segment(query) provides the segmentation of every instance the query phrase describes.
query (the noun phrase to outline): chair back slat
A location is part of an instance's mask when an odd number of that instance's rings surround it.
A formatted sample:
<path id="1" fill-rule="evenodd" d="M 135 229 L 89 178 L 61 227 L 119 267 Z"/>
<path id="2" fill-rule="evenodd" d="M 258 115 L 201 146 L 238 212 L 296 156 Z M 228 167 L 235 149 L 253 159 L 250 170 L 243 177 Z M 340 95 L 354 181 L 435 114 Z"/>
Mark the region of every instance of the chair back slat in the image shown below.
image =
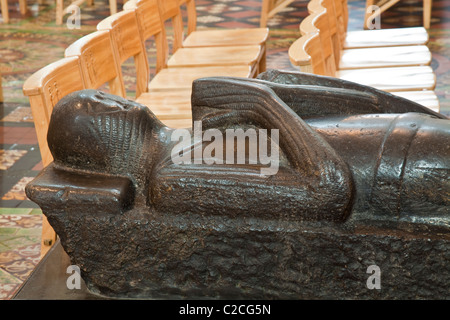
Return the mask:
<path id="1" fill-rule="evenodd" d="M 141 38 L 136 14 L 136 10 L 130 10 L 117 13 L 101 21 L 97 26 L 98 31 L 109 30 L 112 38 L 112 45 L 116 55 L 116 59 L 119 63 L 121 67 L 125 61 L 132 57 L 134 58 L 136 81 L 136 98 L 140 96 L 142 93 L 147 91 L 147 87 L 149 80 L 149 66 L 146 52 L 144 44 Z"/>
<path id="2" fill-rule="evenodd" d="M 145 48 L 145 43 L 151 39 L 153 39 L 156 47 L 156 72 L 158 72 L 162 69 L 167 67 L 167 63 L 169 54 L 167 38 L 166 34 L 160 14 L 157 0 L 131 0 L 127 2 L 126 10 L 135 10 L 140 36 Z"/>
<path id="3" fill-rule="evenodd" d="M 158 5 L 161 18 L 164 26 L 167 26 L 168 22 L 171 21 L 173 39 L 172 46 L 172 53 L 176 52 L 178 49 L 183 47 L 184 33 L 183 19 L 181 11 L 179 4 L 179 0 L 158 0 Z"/>
<path id="4" fill-rule="evenodd" d="M 187 35 L 191 34 L 192 32 L 196 31 L 197 25 L 197 14 L 195 0 L 179 0 L 179 4 L 182 9 L 184 6 L 187 14 Z"/>

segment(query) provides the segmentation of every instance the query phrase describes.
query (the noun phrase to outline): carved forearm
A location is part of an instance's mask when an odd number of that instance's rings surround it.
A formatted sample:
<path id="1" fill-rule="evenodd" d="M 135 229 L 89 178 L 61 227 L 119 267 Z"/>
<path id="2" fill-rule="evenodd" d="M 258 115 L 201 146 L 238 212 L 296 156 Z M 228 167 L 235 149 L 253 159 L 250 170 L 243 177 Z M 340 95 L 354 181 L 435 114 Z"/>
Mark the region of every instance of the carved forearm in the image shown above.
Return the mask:
<path id="1" fill-rule="evenodd" d="M 300 99 L 290 90 L 296 90 L 296 86 L 316 86 L 321 93 L 320 97 L 315 96 L 317 100 L 322 101 L 326 106 L 323 110 L 322 116 L 341 113 L 346 114 L 390 113 L 394 113 L 417 112 L 431 115 L 438 118 L 447 119 L 444 115 L 435 112 L 417 103 L 389 93 L 356 83 L 331 77 L 314 75 L 312 74 L 279 70 L 269 70 L 258 75 L 258 79 L 273 83 L 272 87 L 279 97 L 289 105 L 296 104 L 296 99 Z M 336 109 L 337 104 L 339 103 L 340 91 L 352 96 L 347 105 Z M 308 110 L 307 108 L 306 113 L 300 109 L 295 109 L 302 115 L 307 115 Z M 276 84 L 281 84 L 281 90 L 278 90 Z M 367 97 L 371 97 L 372 102 L 368 103 Z M 324 88 L 330 88 L 330 92 L 324 91 Z M 329 94 L 331 99 L 325 99 Z M 314 101 L 308 102 L 314 105 Z M 343 89 L 342 91 L 334 89 Z M 364 100 L 358 101 L 363 98 Z"/>

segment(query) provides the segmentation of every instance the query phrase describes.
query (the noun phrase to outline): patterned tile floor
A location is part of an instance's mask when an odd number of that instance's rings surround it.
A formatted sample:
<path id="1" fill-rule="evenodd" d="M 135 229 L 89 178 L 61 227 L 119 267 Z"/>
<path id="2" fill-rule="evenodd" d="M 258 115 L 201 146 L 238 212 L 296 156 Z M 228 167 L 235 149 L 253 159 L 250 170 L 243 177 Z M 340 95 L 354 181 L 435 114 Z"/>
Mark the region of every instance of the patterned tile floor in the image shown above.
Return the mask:
<path id="1" fill-rule="evenodd" d="M 81 6 L 81 29 L 70 30 L 65 26 L 56 26 L 54 22 L 55 4 L 37 5 L 35 0 L 28 2 L 29 11 L 25 17 L 21 17 L 16 1 L 9 1 L 11 21 L 9 25 L 0 24 L 0 64 L 5 102 L 0 104 L 0 299 L 9 299 L 40 260 L 41 212 L 37 206 L 26 198 L 24 187 L 42 168 L 32 117 L 27 98 L 23 96 L 22 87 L 24 80 L 38 69 L 62 57 L 65 47 L 83 35 L 92 32 L 98 22 L 109 14 L 106 0 L 96 0 L 94 7 Z M 450 115 L 450 69 L 450 0 L 435 0 L 434 4 L 432 25 L 429 46 L 433 53 L 432 65 L 438 77 L 438 85 L 436 90 L 441 100 L 442 112 Z M 237 0 L 197 0 L 198 20 L 199 27 L 255 27 L 259 25 L 259 18 L 261 1 Z M 287 53 L 288 46 L 299 36 L 298 25 L 307 14 L 306 8 L 307 0 L 300 0 L 293 3 L 270 20 L 268 24 L 271 30 L 268 46 L 267 68 L 291 69 Z M 382 28 L 421 25 L 421 1 L 413 0 L 405 0 L 382 16 Z M 350 17 L 349 24 L 350 29 L 361 29 L 364 15 L 364 0 L 349 0 Z M 124 70 L 127 86 L 132 88 L 131 71 Z M 122 4 L 120 0 L 118 6 L 120 11 Z"/>

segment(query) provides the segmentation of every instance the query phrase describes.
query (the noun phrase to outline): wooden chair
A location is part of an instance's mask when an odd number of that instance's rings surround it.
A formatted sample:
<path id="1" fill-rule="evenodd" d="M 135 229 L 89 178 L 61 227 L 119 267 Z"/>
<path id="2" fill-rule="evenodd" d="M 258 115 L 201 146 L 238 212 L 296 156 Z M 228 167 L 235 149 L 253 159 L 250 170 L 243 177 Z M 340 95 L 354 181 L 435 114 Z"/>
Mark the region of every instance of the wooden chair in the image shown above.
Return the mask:
<path id="1" fill-rule="evenodd" d="M 336 67 L 341 70 L 350 69 L 388 67 L 429 65 L 432 59 L 430 50 L 427 46 L 423 45 L 384 47 L 347 49 L 343 49 L 341 45 L 342 43 L 340 39 L 342 36 L 337 32 L 336 21 L 333 15 L 329 13 L 327 9 L 322 6 L 322 11 L 317 13 L 320 14 L 313 20 L 313 24 L 309 23 L 304 27 L 303 21 L 299 28 L 303 34 L 317 28 L 322 33 L 320 37 L 324 37 L 332 43 L 336 60 Z M 328 1 L 332 0 L 323 0 L 323 2 Z"/>
<path id="2" fill-rule="evenodd" d="M 109 31 L 96 31 L 80 38 L 69 46 L 65 51 L 65 56 L 70 57 L 77 56 L 80 60 L 80 65 L 82 70 L 85 87 L 91 89 L 100 89 L 107 90 L 103 86 L 108 83 L 108 91 L 113 94 L 126 98 L 126 94 L 121 71 L 119 65 L 113 52 L 111 37 Z"/>
<path id="3" fill-rule="evenodd" d="M 53 108 L 60 99 L 68 94 L 85 88 L 78 56 L 77 57 L 64 58 L 46 66 L 36 72 L 27 79 L 23 86 L 23 92 L 29 99 L 40 150 L 42 161 L 44 167 L 51 163 L 53 159 L 47 144 L 47 133 L 51 115 Z M 56 241 L 56 234 L 48 222 L 45 216 L 43 216 L 41 246 L 41 257 L 45 254 Z"/>
<path id="4" fill-rule="evenodd" d="M 182 47 L 202 47 L 225 46 L 250 45 L 260 45 L 265 51 L 266 42 L 269 35 L 269 28 L 264 27 L 258 28 L 244 28 L 222 29 L 207 29 L 197 30 L 197 16 L 195 0 L 179 0 L 180 6 L 186 8 L 187 18 L 187 35 L 183 39 Z"/>
<path id="5" fill-rule="evenodd" d="M 393 93 L 401 91 L 414 91 L 415 95 L 409 94 L 412 97 L 417 97 L 424 90 L 430 91 L 434 89 L 436 82 L 436 78 L 431 67 L 427 66 L 367 68 L 343 70 L 339 68 L 339 60 L 335 58 L 334 53 L 335 48 L 333 45 L 331 36 L 332 32 L 328 25 L 329 21 L 325 10 L 310 15 L 302 21 L 300 28 L 305 34 L 291 45 L 289 52 L 290 59 L 293 65 L 299 66 L 301 70 L 317 74 L 330 76 L 355 82 Z M 430 103 L 434 94 L 433 92 L 425 92 L 427 99 L 421 99 L 422 103 L 427 103 L 427 108 L 436 105 L 437 97 L 435 97 L 434 102 Z"/>
<path id="6" fill-rule="evenodd" d="M 175 67 L 185 67 L 216 66 L 247 65 L 252 67 L 253 73 L 256 75 L 264 70 L 259 69 L 261 65 L 265 66 L 264 62 L 260 64 L 260 61 L 265 57 L 264 52 L 260 45 L 251 45 L 229 46 L 220 47 L 216 46 L 212 47 L 183 47 L 183 33 L 184 35 L 183 19 L 179 4 L 179 0 L 158 0 L 158 6 L 163 24 L 167 24 L 171 22 L 173 32 L 172 52 L 167 64 L 168 68 Z"/>
<path id="7" fill-rule="evenodd" d="M 0 7 L 2 14 L 3 19 L 3 23 L 7 24 L 8 23 L 10 22 L 8 4 L 8 0 L 0 0 Z M 22 15 L 24 15 L 26 14 L 28 9 L 26 0 L 19 0 L 19 10 Z"/>
<path id="8" fill-rule="evenodd" d="M 380 15 L 387 10 L 399 2 L 401 0 L 382 0 L 378 1 L 374 0 L 366 0 L 366 9 L 374 5 L 378 6 L 379 10 L 375 13 L 369 12 L 366 11 L 364 25 L 365 28 L 368 28 L 368 24 L 369 20 L 374 19 L 376 15 Z M 423 0 L 423 24 L 426 29 L 430 29 L 431 20 L 432 0 Z"/>
<path id="9" fill-rule="evenodd" d="M 138 1 L 135 10 L 139 28 L 139 33 L 141 37 L 141 41 L 146 44 L 153 39 L 156 47 L 156 73 L 149 82 L 148 91 L 163 91 L 172 90 L 177 91 L 183 89 L 191 90 L 193 80 L 203 77 L 221 76 L 240 77 L 254 77 L 254 70 L 248 65 L 212 66 L 206 66 L 191 68 L 184 68 L 180 67 L 168 68 L 167 63 L 169 54 L 167 49 L 168 44 L 164 27 L 159 12 L 157 0 L 145 0 Z M 131 10 L 129 7 L 125 10 Z"/>
<path id="10" fill-rule="evenodd" d="M 395 28 L 387 29 L 347 31 L 348 21 L 348 13 L 347 0 L 326 1 L 322 0 L 313 0 L 308 3 L 308 9 L 310 13 L 320 12 L 324 6 L 327 9 L 329 14 L 333 16 L 336 21 L 337 26 L 340 37 L 342 49 L 376 47 L 383 47 L 407 45 L 426 45 L 429 39 L 428 31 L 423 27 Z"/>
<path id="11" fill-rule="evenodd" d="M 260 23 L 260 27 L 265 27 L 267 24 L 268 20 L 295 0 L 263 0 L 262 3 L 261 12 Z"/>

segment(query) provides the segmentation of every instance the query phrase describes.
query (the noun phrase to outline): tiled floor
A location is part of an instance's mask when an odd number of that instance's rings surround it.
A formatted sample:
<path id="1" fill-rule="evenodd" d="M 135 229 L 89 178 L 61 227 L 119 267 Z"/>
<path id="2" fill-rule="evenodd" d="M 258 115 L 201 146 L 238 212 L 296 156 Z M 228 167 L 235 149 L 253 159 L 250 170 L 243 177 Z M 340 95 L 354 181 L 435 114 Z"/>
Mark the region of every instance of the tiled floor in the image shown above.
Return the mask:
<path id="1" fill-rule="evenodd" d="M 40 245 L 42 213 L 40 209 L 22 208 L 1 208 L 0 213 L 0 299 L 6 299 L 12 295 L 22 282 L 26 279 L 30 272 L 40 260 Z"/>
<path id="2" fill-rule="evenodd" d="M 92 32 L 99 21 L 108 15 L 107 1 L 96 0 L 94 7 L 81 6 L 82 24 L 80 30 L 70 30 L 64 26 L 56 26 L 54 22 L 55 4 L 37 5 L 35 0 L 28 2 L 30 11 L 22 20 L 18 10 L 18 4 L 10 0 L 11 25 L 0 24 L 0 66 L 2 74 L 5 102 L 0 104 L 0 299 L 9 299 L 39 261 L 41 224 L 42 213 L 38 207 L 26 198 L 24 187 L 42 168 L 32 117 L 27 98 L 23 96 L 22 87 L 24 80 L 35 71 L 51 62 L 55 61 L 63 56 L 64 48 L 82 35 Z M 441 101 L 442 112 L 450 116 L 450 39 L 450 0 L 434 1 L 433 18 L 429 46 L 433 54 L 433 66 L 438 77 L 438 84 L 436 91 Z M 258 27 L 261 1 L 229 0 L 197 0 L 198 27 Z M 269 21 L 271 32 L 268 44 L 267 68 L 291 69 L 287 53 L 288 46 L 299 36 L 298 26 L 302 18 L 307 15 L 306 6 L 307 0 L 300 0 L 295 2 Z M 421 1 L 406 0 L 382 17 L 382 27 L 421 25 Z M 361 29 L 364 13 L 364 0 L 349 0 L 350 16 L 349 27 L 353 29 Z M 125 80 L 130 77 L 125 71 Z M 123 6 L 119 0 L 119 9 Z"/>

